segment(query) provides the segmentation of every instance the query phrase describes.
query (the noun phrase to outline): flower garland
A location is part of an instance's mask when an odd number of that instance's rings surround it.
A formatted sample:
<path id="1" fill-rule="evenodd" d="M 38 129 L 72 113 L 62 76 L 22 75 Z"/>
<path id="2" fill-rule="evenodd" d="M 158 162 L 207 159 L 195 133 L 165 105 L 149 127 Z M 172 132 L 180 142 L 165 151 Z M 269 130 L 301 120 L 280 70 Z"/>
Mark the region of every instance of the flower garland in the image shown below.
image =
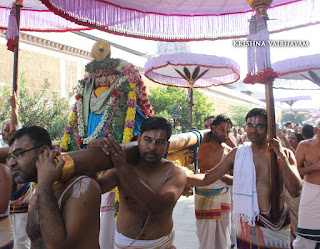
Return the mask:
<path id="1" fill-rule="evenodd" d="M 63 152 L 67 151 L 72 129 L 76 120 L 76 114 L 77 110 L 76 106 L 74 106 L 73 111 L 69 119 L 68 124 L 65 129 L 65 132 L 63 136 L 62 143 L 60 143 L 60 149 L 59 151 Z"/>
<path id="2" fill-rule="evenodd" d="M 133 132 L 135 123 L 134 121 L 136 112 L 136 84 L 134 83 L 129 82 L 129 84 L 132 90 L 130 92 L 129 91 L 127 104 L 128 108 L 125 123 L 125 128 L 123 134 L 123 138 L 122 142 L 125 143 L 126 143 L 130 142 L 133 136 Z"/>
<path id="3" fill-rule="evenodd" d="M 106 69 L 103 67 L 96 69 L 94 64 L 90 65 L 90 69 L 86 67 L 86 71 L 89 71 L 89 74 L 79 81 L 76 98 L 77 101 L 74 108 L 74 113 L 72 113 L 72 118 L 77 119 L 73 124 L 74 139 L 80 149 L 82 148 L 84 144 L 88 144 L 92 140 L 102 136 L 102 135 L 111 133 L 116 139 L 121 141 L 124 143 L 130 142 L 133 136 L 133 132 L 135 125 L 135 121 L 136 107 L 139 106 L 139 108 L 146 117 L 152 116 L 153 111 L 146 93 L 146 87 L 144 86 L 139 73 L 132 64 L 128 64 L 127 61 L 110 59 L 110 63 L 105 61 Z M 86 131 L 84 126 L 83 113 L 83 96 L 85 85 L 88 79 L 95 79 L 103 76 L 107 77 L 111 74 L 118 75 L 118 79 L 112 84 L 116 84 L 110 95 L 108 97 L 106 109 L 102 115 L 101 121 L 98 125 L 95 130 L 90 136 L 86 137 Z M 65 152 L 68 148 L 68 143 L 70 143 L 70 134 L 68 133 L 72 126 L 68 125 L 63 138 L 63 143 L 60 150 Z M 116 69 L 110 69 L 117 64 L 118 62 Z"/>
<path id="4" fill-rule="evenodd" d="M 117 135 L 116 127 L 123 126 L 124 118 L 121 118 L 121 114 L 125 112 L 123 109 L 127 107 L 120 104 L 124 101 L 129 90 L 127 82 L 125 77 L 121 77 L 116 85 L 115 90 L 112 90 L 108 98 L 109 98 L 108 103 L 102 117 L 101 121 L 98 125 L 95 130 L 91 135 L 87 137 L 82 139 L 84 144 L 88 143 L 92 140 L 97 138 L 106 133 L 109 134 L 113 134 L 117 139 L 121 139 L 115 135 Z M 122 137 L 122 130 L 121 135 Z M 83 119 L 83 114 L 82 117 Z"/>

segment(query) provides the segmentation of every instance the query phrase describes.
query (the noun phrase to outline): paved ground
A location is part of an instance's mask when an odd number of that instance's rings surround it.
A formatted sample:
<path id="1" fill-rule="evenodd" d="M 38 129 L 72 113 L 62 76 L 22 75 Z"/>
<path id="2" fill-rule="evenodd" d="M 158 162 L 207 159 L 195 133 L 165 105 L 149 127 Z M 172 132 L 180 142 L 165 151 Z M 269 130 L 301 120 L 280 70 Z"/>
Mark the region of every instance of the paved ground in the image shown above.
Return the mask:
<path id="1" fill-rule="evenodd" d="M 173 213 L 173 217 L 175 234 L 174 246 L 178 249 L 198 249 L 199 244 L 198 239 L 196 233 L 196 224 L 195 226 L 196 221 L 194 213 L 194 195 L 188 197 L 182 196 L 178 201 L 176 205 Z"/>

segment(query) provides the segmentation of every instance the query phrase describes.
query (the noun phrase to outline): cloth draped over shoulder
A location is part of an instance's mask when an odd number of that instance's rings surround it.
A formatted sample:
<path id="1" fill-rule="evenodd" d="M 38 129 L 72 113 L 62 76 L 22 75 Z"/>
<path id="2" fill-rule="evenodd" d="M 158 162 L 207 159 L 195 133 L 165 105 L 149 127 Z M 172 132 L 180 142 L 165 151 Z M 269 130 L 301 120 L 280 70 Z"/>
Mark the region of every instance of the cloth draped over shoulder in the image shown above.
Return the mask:
<path id="1" fill-rule="evenodd" d="M 256 187 L 256 175 L 255 166 L 253 160 L 253 154 L 251 146 L 251 142 L 245 142 L 243 145 L 239 146 L 236 152 L 234 164 L 233 189 L 233 214 L 236 219 L 240 219 L 245 222 L 248 222 L 250 226 L 255 226 L 255 222 L 258 217 L 259 219 L 259 210 L 257 194 Z"/>

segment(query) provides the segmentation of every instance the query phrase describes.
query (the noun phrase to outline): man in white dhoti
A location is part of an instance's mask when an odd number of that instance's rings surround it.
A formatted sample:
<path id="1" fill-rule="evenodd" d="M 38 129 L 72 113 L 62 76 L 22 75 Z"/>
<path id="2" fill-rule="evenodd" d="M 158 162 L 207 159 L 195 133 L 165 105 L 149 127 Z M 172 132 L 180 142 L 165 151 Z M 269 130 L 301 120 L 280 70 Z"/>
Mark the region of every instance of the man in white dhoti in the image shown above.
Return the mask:
<path id="1" fill-rule="evenodd" d="M 320 248 L 320 215 L 319 211 L 320 205 L 320 119 L 318 119 L 315 124 L 314 131 L 315 135 L 313 138 L 300 142 L 296 151 L 296 156 L 299 173 L 304 180 L 300 202 L 298 219 L 297 238 L 293 241 L 293 246 L 295 249 L 310 248 Z"/>
<path id="2" fill-rule="evenodd" d="M 230 233 L 231 235 L 231 201 L 230 190 L 228 185 L 232 185 L 232 176 L 227 175 L 207 186 L 195 188 L 195 210 L 197 230 L 197 234 L 199 241 L 199 249 L 206 249 L 217 248 L 222 249 L 229 249 L 231 246 Z M 221 159 L 232 149 L 224 143 L 227 139 L 232 126 L 231 120 L 227 117 L 223 115 L 219 115 L 213 119 L 210 126 L 210 141 L 205 141 L 200 145 L 198 153 L 198 161 L 199 171 L 202 173 L 206 173 L 221 161 Z"/>
<path id="3" fill-rule="evenodd" d="M 265 248 L 290 248 L 289 228 L 286 229 L 286 209 L 284 203 L 284 192 L 285 187 L 293 197 L 298 196 L 300 193 L 302 182 L 298 172 L 295 159 L 292 152 L 283 148 L 279 140 L 275 138 L 267 140 L 267 113 L 264 109 L 254 108 L 246 115 L 246 127 L 248 138 L 251 142 L 234 149 L 215 167 L 205 174 L 196 174 L 188 177 L 188 184 L 195 186 L 204 186 L 216 181 L 232 169 L 234 169 L 233 180 L 233 213 L 238 223 L 236 227 L 237 241 L 237 248 L 252 248 L 256 247 Z M 271 194 L 270 155 L 269 150 L 273 149 L 279 159 L 280 175 L 280 183 L 279 192 L 282 193 L 279 199 L 281 216 L 278 221 L 271 221 L 270 210 L 272 192 Z"/>

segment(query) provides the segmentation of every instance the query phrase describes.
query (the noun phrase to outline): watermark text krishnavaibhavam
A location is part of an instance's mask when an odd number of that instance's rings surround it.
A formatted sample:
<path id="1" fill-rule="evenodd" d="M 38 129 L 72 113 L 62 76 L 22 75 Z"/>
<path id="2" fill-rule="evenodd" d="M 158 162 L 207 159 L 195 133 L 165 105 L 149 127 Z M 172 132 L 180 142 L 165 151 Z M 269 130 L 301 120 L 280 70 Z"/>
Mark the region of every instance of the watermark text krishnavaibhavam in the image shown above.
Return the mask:
<path id="1" fill-rule="evenodd" d="M 233 46 L 236 47 L 251 47 L 249 46 L 258 47 L 270 46 L 273 47 L 307 47 L 311 44 L 310 43 L 309 41 L 301 40 L 279 40 L 259 41 L 253 41 L 237 40 L 233 40 Z"/>

